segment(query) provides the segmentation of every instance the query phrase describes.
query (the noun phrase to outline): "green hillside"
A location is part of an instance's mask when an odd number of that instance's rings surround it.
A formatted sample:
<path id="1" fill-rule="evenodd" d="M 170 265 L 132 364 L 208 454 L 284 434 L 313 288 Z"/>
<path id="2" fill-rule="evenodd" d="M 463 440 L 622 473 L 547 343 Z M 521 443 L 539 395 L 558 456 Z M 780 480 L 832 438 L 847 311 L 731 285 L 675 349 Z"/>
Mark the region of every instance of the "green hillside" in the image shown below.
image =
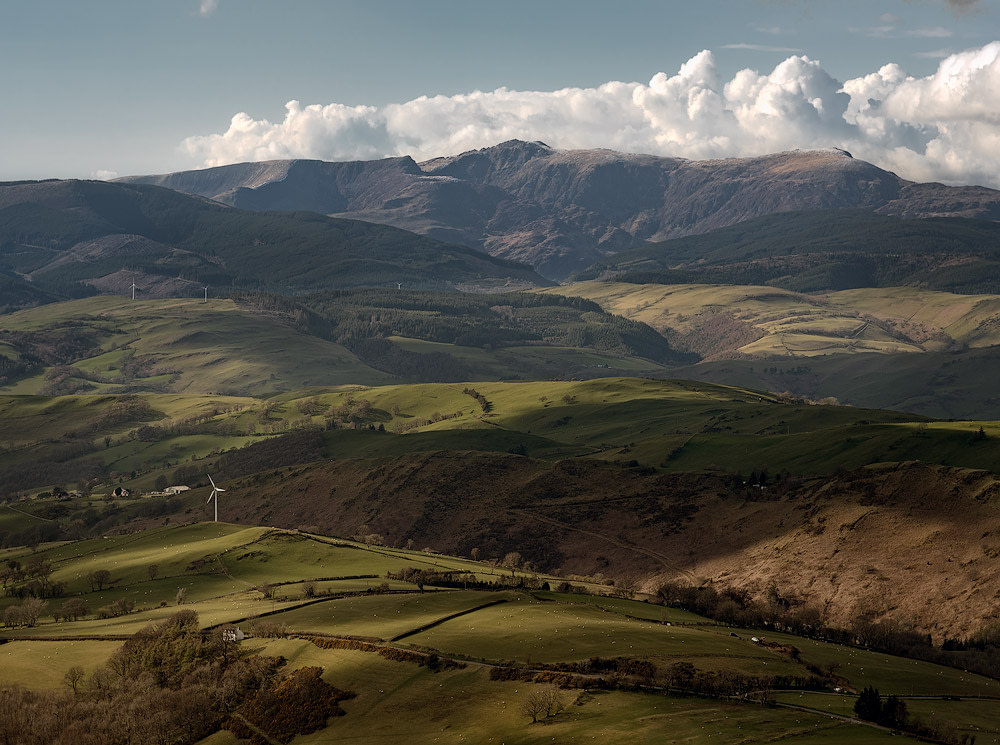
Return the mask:
<path id="1" fill-rule="evenodd" d="M 922 717 L 898 724 L 951 743 L 975 735 L 977 743 L 1000 743 L 994 722 L 1000 686 L 995 680 L 934 664 L 763 630 L 733 628 L 657 602 L 653 596 L 632 599 L 612 586 L 563 579 L 450 556 L 363 544 L 306 533 L 208 523 L 47 547 L 32 553 L 4 553 L 5 560 L 45 568 L 44 576 L 64 586 L 35 620 L 9 622 L 1 632 L 0 693 L 16 705 L 0 727 L 19 726 L 26 715 L 50 738 L 105 702 L 117 702 L 158 721 L 158 729 L 177 743 L 236 744 L 248 723 L 274 737 L 296 717 L 260 718 L 253 702 L 258 685 L 283 697 L 280 681 L 312 665 L 327 683 L 347 693 L 337 717 L 320 716 L 311 734 L 280 736 L 294 745 L 345 741 L 434 743 L 451 730 L 460 741 L 633 743 L 711 737 L 724 742 L 780 741 L 799 744 L 891 742 L 890 732 L 853 718 L 854 701 L 866 685 L 900 697 Z M 177 720 L 172 690 L 193 691 L 177 674 L 213 664 L 215 680 L 267 656 L 281 659 L 276 673 L 262 673 L 242 697 L 219 696 L 202 672 L 200 717 Z M 250 635 L 244 641 L 220 648 L 211 628 L 229 623 Z M 200 658 L 158 657 L 167 633 L 175 650 L 198 642 Z M 67 598 L 83 605 L 75 620 L 52 620 Z M 111 589 L 95 589 L 87 576 L 106 568 Z M 532 714 L 527 701 L 541 694 L 557 704 Z M 295 700 L 292 709 L 310 712 L 319 702 L 312 696 Z M 138 684 L 144 668 L 155 664 L 161 678 Z M 8 620 L 21 601 L 3 597 L 0 606 Z M 423 585 L 391 578 L 406 572 L 426 578 Z M 65 683 L 73 667 L 80 669 L 77 693 Z M 90 725 L 95 734 L 114 724 L 105 719 Z M 559 584 L 576 586 L 576 594 L 549 590 Z M 146 648 L 150 657 L 130 655 Z"/>
<path id="2" fill-rule="evenodd" d="M 308 296 L 299 300 L 255 293 L 237 293 L 232 300 L 92 298 L 31 308 L 3 316 L 0 332 L 0 391 L 19 394 L 114 393 L 149 391 L 257 395 L 317 385 L 378 384 L 394 380 L 437 381 L 501 378 L 590 377 L 619 373 L 655 373 L 666 363 L 693 361 L 693 356 L 676 353 L 665 339 L 646 324 L 603 312 L 596 303 L 570 298 L 519 293 L 479 294 L 357 290 Z"/>
<path id="3" fill-rule="evenodd" d="M 936 421 L 895 412 L 808 403 L 746 389 L 691 382 L 620 378 L 572 382 L 529 382 L 391 385 L 378 387 L 347 386 L 300 390 L 263 399 L 182 394 L 81 395 L 48 397 L 7 395 L 0 398 L 0 413 L 14 425 L 1 443 L 0 463 L 6 493 L 69 484 L 119 484 L 148 491 L 159 476 L 172 483 L 179 467 L 194 467 L 198 482 L 212 462 L 232 476 L 325 457 L 374 458 L 441 450 L 521 453 L 549 460 L 577 456 L 686 472 L 710 469 L 826 474 L 875 462 L 910 460 L 996 470 L 999 426 L 989 421 Z"/>
<path id="4" fill-rule="evenodd" d="M 767 285 L 803 292 L 912 285 L 950 292 L 975 293 L 1000 291 L 1000 226 L 995 222 L 955 218 L 906 219 L 877 215 L 860 209 L 775 213 L 704 234 L 640 246 L 620 253 L 576 275 L 578 281 L 607 278 L 636 283 Z"/>
<path id="5" fill-rule="evenodd" d="M 673 375 L 774 391 L 786 391 L 818 400 L 830 397 L 852 405 L 903 410 L 945 418 L 995 418 L 1000 416 L 1000 402 L 994 393 L 989 370 L 998 345 L 1000 297 L 993 295 L 963 295 L 910 287 L 868 288 L 809 295 L 772 287 L 700 284 L 659 285 L 616 282 L 585 282 L 542 291 L 581 297 L 598 303 L 605 311 L 646 323 L 668 338 L 675 349 L 701 355 L 702 362 L 671 371 Z"/>

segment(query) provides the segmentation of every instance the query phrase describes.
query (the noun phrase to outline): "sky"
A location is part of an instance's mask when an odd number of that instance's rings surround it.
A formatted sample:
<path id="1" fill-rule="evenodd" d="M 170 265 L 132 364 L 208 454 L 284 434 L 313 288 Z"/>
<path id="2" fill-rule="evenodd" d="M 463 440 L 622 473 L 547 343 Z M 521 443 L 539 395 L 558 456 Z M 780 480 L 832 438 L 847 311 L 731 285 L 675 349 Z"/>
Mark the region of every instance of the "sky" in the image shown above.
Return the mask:
<path id="1" fill-rule="evenodd" d="M 0 0 L 0 179 L 95 178 L 174 171 L 242 161 L 302 157 L 344 161 L 410 154 L 419 160 L 492 145 L 511 138 L 542 140 L 555 148 L 600 147 L 689 158 L 737 157 L 798 148 L 839 147 L 910 179 L 1000 186 L 1000 0 L 703 0 L 697 3 L 660 0 L 193 0 Z"/>

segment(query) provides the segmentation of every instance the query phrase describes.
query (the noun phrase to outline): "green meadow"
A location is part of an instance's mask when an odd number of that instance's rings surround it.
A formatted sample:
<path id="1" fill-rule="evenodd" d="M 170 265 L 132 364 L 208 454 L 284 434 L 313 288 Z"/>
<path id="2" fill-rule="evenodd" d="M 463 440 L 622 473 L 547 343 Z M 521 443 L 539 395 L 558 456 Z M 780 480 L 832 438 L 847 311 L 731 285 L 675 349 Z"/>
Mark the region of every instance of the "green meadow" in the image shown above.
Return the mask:
<path id="1" fill-rule="evenodd" d="M 131 634 L 182 609 L 195 611 L 203 628 L 234 621 L 249 633 L 262 621 L 283 629 L 288 638 L 249 637 L 240 644 L 244 652 L 283 655 L 288 669 L 319 665 L 327 682 L 358 694 L 326 728 L 294 740 L 295 745 L 335 742 L 517 742 L 699 742 L 888 743 L 888 733 L 829 715 L 851 715 L 855 691 L 868 684 L 907 697 L 911 710 L 959 733 L 977 733 L 980 742 L 991 742 L 995 702 L 975 702 L 975 696 L 1000 696 L 1000 683 L 950 668 L 781 634 L 728 629 L 699 616 L 638 599 L 531 589 L 531 583 L 556 582 L 555 578 L 521 573 L 524 586 L 488 591 L 425 587 L 385 578 L 385 573 L 405 567 L 447 569 L 495 578 L 490 567 L 464 558 L 371 546 L 306 533 L 204 523 L 4 553 L 5 560 L 48 559 L 70 595 L 86 600 L 91 610 L 82 620 L 56 622 L 44 614 L 36 627 L 0 630 L 0 684 L 58 689 L 68 668 L 80 665 L 89 675 Z M 696 696 L 583 687 L 558 690 L 566 710 L 533 726 L 519 710 L 525 695 L 544 686 L 534 682 L 490 680 L 490 668 L 500 664 L 584 663 L 592 658 L 644 660 L 655 665 L 657 682 L 676 663 L 689 663 L 707 673 L 809 679 L 806 663 L 834 669 L 849 691 L 776 692 L 777 708 Z M 410 662 L 392 661 L 370 651 L 321 648 L 309 640 L 312 636 L 372 639 L 382 645 L 466 661 L 467 668 L 434 671 Z M 122 597 L 134 600 L 133 611 L 117 618 L 95 618 L 94 610 Z M 85 575 L 101 567 L 111 570 L 114 588 L 91 592 Z M 800 660 L 749 639 L 754 633 L 801 650 Z M 221 731 L 203 742 L 211 745 L 236 744 L 233 735 Z M 151 563 L 159 568 L 155 580 L 148 576 Z M 273 585 L 273 597 L 265 597 L 264 586 Z M 187 593 L 181 604 L 175 595 L 181 588 Z"/>

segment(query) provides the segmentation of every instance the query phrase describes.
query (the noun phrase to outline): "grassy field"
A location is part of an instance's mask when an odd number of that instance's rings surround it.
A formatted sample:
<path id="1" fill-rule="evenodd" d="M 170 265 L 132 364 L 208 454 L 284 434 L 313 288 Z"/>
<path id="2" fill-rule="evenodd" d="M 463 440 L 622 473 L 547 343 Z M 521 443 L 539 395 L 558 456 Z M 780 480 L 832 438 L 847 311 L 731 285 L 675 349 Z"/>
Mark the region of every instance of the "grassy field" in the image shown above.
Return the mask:
<path id="1" fill-rule="evenodd" d="M 43 333 L 72 327 L 77 334 L 89 334 L 98 345 L 94 354 L 72 363 L 81 370 L 111 380 L 120 375 L 122 362 L 131 354 L 148 362 L 139 382 L 145 385 L 168 384 L 172 392 L 206 394 L 237 391 L 250 395 L 315 385 L 334 385 L 351 382 L 387 382 L 393 378 L 363 364 L 344 347 L 297 331 L 274 316 L 254 314 L 229 300 L 170 299 L 166 300 L 135 300 L 107 295 L 23 310 L 4 316 L 3 326 L 6 330 Z M 36 394 L 45 380 L 41 375 L 11 386 L 7 393 Z M 100 382 L 89 381 L 100 391 Z"/>
<path id="2" fill-rule="evenodd" d="M 54 572 L 93 607 L 121 597 L 135 598 L 138 610 L 119 618 L 55 622 L 45 616 L 36 628 L 3 630 L 0 635 L 12 640 L 0 645 L 0 682 L 43 689 L 60 687 L 67 668 L 78 664 L 90 672 L 108 658 L 121 641 L 100 638 L 131 633 L 185 608 L 198 612 L 203 627 L 236 620 L 248 631 L 255 615 L 285 626 L 290 632 L 389 639 L 404 635 L 395 645 L 476 660 L 465 669 L 438 672 L 366 652 L 320 648 L 304 639 L 247 639 L 243 650 L 284 656 L 290 669 L 317 664 L 328 682 L 358 694 L 343 705 L 347 713 L 323 730 L 295 739 L 295 745 L 346 741 L 378 743 L 402 738 L 409 742 L 610 742 L 750 742 L 779 740 L 802 745 L 888 743 L 887 733 L 829 717 L 824 712 L 850 714 L 852 695 L 779 693 L 778 701 L 819 710 L 814 713 L 698 698 L 614 691 L 560 691 L 566 711 L 533 726 L 519 710 L 522 699 L 540 684 L 490 681 L 488 665 L 506 660 L 535 664 L 615 657 L 646 659 L 662 670 L 679 661 L 691 662 L 701 670 L 807 678 L 808 670 L 790 656 L 749 641 L 750 631 L 732 637 L 729 629 L 690 613 L 625 598 L 517 590 L 492 592 L 432 589 L 420 594 L 413 585 L 392 581 L 392 590 L 410 589 L 404 594 L 367 594 L 385 571 L 405 566 L 450 568 L 494 577 L 488 567 L 467 559 L 356 544 L 303 533 L 209 523 L 51 546 L 3 554 L 4 558 L 42 557 L 52 561 Z M 875 684 L 884 693 L 964 697 L 962 701 L 909 699 L 913 712 L 989 743 L 996 702 L 971 701 L 977 695 L 1000 695 L 1000 683 L 939 666 L 778 634 L 767 634 L 767 640 L 796 645 L 807 662 L 835 668 L 855 688 Z M 80 577 L 97 567 L 113 567 L 116 588 L 92 593 Z M 361 579 L 319 581 L 317 590 L 362 594 L 306 599 L 303 582 L 314 577 L 357 576 Z M 234 745 L 233 736 L 221 732 L 203 741 L 207 745 Z M 278 583 L 273 601 L 248 585 Z M 189 600 L 180 606 L 168 596 L 184 586 Z M 157 563 L 162 575 L 148 578 L 148 564 Z"/>
<path id="3" fill-rule="evenodd" d="M 989 295 L 959 295 L 910 287 L 855 289 L 812 296 L 774 287 L 722 285 L 638 285 L 610 282 L 582 282 L 539 291 L 544 293 L 583 297 L 598 303 L 607 311 L 649 324 L 658 330 L 685 336 L 708 326 L 720 312 L 730 315 L 734 321 L 755 329 L 760 338 L 722 351 L 768 358 L 875 352 L 888 353 L 937 351 L 961 344 L 977 347 L 996 346 L 1000 341 L 995 320 L 1000 309 L 1000 297 Z"/>
<path id="4" fill-rule="evenodd" d="M 977 744 L 996 745 L 1000 742 L 1000 701 L 969 699 L 957 700 L 953 698 L 904 698 L 909 714 L 927 722 L 934 722 L 952 729 L 961 736 L 975 736 Z M 854 701 L 854 697 L 815 692 L 782 692 L 775 695 L 776 701 L 852 717 Z"/>
<path id="5" fill-rule="evenodd" d="M 533 684 L 490 682 L 484 671 L 476 668 L 435 673 L 356 652 L 321 650 L 303 642 L 283 641 L 267 644 L 267 653 L 285 655 L 294 666 L 321 665 L 329 682 L 357 692 L 359 696 L 343 705 L 348 715 L 335 721 L 325 730 L 295 740 L 296 745 L 342 742 L 376 743 L 402 741 L 420 745 L 443 742 L 468 743 L 606 743 L 735 742 L 781 738 L 783 742 L 805 745 L 834 742 L 862 745 L 890 742 L 888 735 L 863 727 L 843 724 L 820 716 L 728 704 L 704 699 L 676 699 L 620 692 L 586 693 L 571 690 L 560 693 L 568 705 L 567 711 L 552 719 L 532 726 L 517 708 Z M 223 735 L 206 741 L 215 745 L 232 742 Z"/>
<path id="6" fill-rule="evenodd" d="M 772 632 L 764 635 L 768 641 L 794 645 L 799 648 L 804 659 L 821 667 L 833 664 L 837 666 L 836 673 L 849 681 L 851 686 L 860 689 L 867 685 L 875 686 L 884 695 L 894 694 L 902 697 L 918 695 L 943 696 L 980 696 L 1000 697 L 1000 682 L 992 679 L 952 668 L 867 650 L 852 648 Z"/>
<path id="7" fill-rule="evenodd" d="M 53 689 L 62 687 L 65 674 L 73 666 L 82 666 L 88 675 L 105 662 L 112 653 L 122 645 L 120 641 L 88 641 L 15 641 L 0 645 L 0 684 L 17 685 L 37 689 Z"/>
<path id="8" fill-rule="evenodd" d="M 73 475 L 100 463 L 109 486 L 94 488 L 97 494 L 117 483 L 136 491 L 150 491 L 160 475 L 170 484 L 179 465 L 195 468 L 193 484 L 204 484 L 219 455 L 299 428 L 328 426 L 323 415 L 303 415 L 304 411 L 342 412 L 363 401 L 370 408 L 358 428 L 340 426 L 322 431 L 322 455 L 333 458 L 378 458 L 418 452 L 453 451 L 514 452 L 546 460 L 583 456 L 681 471 L 724 469 L 745 472 L 761 469 L 816 476 L 877 462 L 916 460 L 961 467 L 992 469 L 1000 459 L 1000 424 L 993 421 L 936 421 L 892 411 L 806 403 L 746 388 L 676 380 L 606 378 L 593 380 L 321 387 L 286 393 L 267 400 L 175 394 L 141 394 L 124 405 L 117 396 L 0 397 L 0 415 L 16 424 L 0 453 L 0 465 L 32 483 L 53 472 L 61 485 L 74 487 Z M 488 402 L 488 412 L 464 390 L 474 391 Z M 143 438 L 142 430 L 153 424 L 155 437 Z M 972 441 L 981 426 L 986 438 Z M 52 465 L 40 471 L 37 463 Z"/>

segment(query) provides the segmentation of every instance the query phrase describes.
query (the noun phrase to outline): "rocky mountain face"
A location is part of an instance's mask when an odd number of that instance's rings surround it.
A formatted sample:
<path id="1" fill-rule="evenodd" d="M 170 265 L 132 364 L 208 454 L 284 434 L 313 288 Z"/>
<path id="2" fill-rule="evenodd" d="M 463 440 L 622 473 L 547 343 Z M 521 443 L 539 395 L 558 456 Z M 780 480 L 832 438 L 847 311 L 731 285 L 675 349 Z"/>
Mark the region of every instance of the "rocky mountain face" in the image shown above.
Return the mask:
<path id="1" fill-rule="evenodd" d="M 516 141 L 418 164 L 408 157 L 366 162 L 332 163 L 304 160 L 249 163 L 156 176 L 128 177 L 125 182 L 154 184 L 210 198 L 239 208 L 258 210 L 307 210 L 391 225 L 530 264 L 549 278 L 561 279 L 607 256 L 640 243 L 702 233 L 775 212 L 820 209 L 862 209 L 905 217 L 950 216 L 1000 220 L 1000 192 L 984 188 L 912 183 L 838 149 L 787 152 L 752 158 L 699 161 L 599 150 L 556 151 L 542 143 Z"/>

